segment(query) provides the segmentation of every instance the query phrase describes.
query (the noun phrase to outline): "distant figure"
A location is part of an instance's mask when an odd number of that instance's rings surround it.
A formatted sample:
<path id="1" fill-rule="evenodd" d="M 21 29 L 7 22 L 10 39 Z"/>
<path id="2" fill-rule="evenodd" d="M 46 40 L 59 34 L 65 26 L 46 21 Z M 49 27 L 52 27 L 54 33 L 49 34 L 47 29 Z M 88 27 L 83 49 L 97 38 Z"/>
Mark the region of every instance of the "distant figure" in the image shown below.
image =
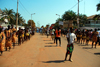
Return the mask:
<path id="1" fill-rule="evenodd" d="M 94 32 L 93 30 L 92 37 L 92 49 L 93 47 L 94 41 L 95 43 L 95 47 L 96 49 L 97 41 L 97 37 L 98 33 L 96 28 Z"/>
<path id="2" fill-rule="evenodd" d="M 13 48 L 15 48 L 15 44 L 16 40 L 15 38 L 16 34 L 16 28 L 15 30 L 14 25 L 11 25 L 11 30 L 12 36 Z"/>
<path id="3" fill-rule="evenodd" d="M 8 29 L 6 31 L 6 43 L 5 44 L 6 50 L 7 52 L 7 48 L 8 46 L 10 51 L 12 45 L 11 36 L 11 30 L 9 25 L 8 24 Z"/>
<path id="4" fill-rule="evenodd" d="M 73 42 L 74 44 L 74 38 L 75 40 L 76 36 L 73 32 L 72 28 L 70 29 L 71 33 L 69 35 L 69 41 L 67 47 L 67 51 L 65 57 L 65 62 L 68 55 L 69 54 L 70 55 L 69 60 L 70 61 L 72 62 L 74 60 L 71 59 L 72 55 L 72 54 L 74 47 Z"/>
<path id="5" fill-rule="evenodd" d="M 61 37 L 60 39 L 61 35 L 61 31 L 58 27 L 55 32 L 56 36 L 55 40 L 56 38 L 56 47 L 58 45 L 57 42 L 58 39 L 59 41 L 59 46 L 61 46 Z"/>
<path id="6" fill-rule="evenodd" d="M 2 28 L 0 28 L 0 48 L 1 56 L 4 50 L 4 45 L 3 41 L 4 39 L 4 35 L 2 31 Z"/>
<path id="7" fill-rule="evenodd" d="M 22 33 L 22 31 L 20 27 L 19 28 L 17 36 L 18 34 L 18 45 L 21 45 Z"/>

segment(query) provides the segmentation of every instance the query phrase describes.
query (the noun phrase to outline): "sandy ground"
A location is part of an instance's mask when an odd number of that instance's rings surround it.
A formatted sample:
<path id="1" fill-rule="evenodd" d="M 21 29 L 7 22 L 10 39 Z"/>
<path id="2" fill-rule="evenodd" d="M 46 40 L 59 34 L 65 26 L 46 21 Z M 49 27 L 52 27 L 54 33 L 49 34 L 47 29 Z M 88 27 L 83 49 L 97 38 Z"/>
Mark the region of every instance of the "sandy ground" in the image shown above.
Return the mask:
<path id="1" fill-rule="evenodd" d="M 3 55 L 1 56 L 0 57 L 0 67 L 100 67 L 100 48 L 98 45 L 96 49 L 95 48 L 91 49 L 91 45 L 87 46 L 83 45 L 84 44 L 79 44 L 75 43 L 74 45 L 74 49 L 72 57 L 73 61 L 73 62 L 68 61 L 64 61 L 66 51 L 66 47 L 67 43 L 66 38 L 62 36 L 61 39 L 62 40 L 61 43 L 62 46 L 61 47 L 57 46 L 56 48 L 56 44 L 53 43 L 53 40 L 50 39 L 50 35 L 48 39 L 44 34 L 43 36 L 38 33 L 35 34 L 35 35 L 31 37 L 31 39 L 26 42 L 25 42 L 21 45 L 19 47 L 17 43 L 15 49 L 12 48 L 11 51 L 4 51 Z"/>

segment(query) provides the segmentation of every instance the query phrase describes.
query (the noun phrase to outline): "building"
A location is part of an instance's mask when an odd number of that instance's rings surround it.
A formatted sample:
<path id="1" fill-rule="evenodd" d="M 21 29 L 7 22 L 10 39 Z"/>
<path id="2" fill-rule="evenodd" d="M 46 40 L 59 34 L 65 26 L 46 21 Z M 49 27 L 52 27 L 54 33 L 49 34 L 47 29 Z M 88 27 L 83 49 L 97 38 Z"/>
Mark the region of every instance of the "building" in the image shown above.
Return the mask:
<path id="1" fill-rule="evenodd" d="M 100 28 L 100 15 L 94 15 L 87 17 L 87 21 L 85 25 L 85 27 L 89 27 Z"/>

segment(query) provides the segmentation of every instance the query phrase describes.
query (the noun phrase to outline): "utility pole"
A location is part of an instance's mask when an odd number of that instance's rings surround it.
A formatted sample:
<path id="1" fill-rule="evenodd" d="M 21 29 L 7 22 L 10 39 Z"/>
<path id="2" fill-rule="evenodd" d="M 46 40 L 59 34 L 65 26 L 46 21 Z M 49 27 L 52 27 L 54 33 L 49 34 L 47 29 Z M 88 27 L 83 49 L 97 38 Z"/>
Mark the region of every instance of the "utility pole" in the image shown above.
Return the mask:
<path id="1" fill-rule="evenodd" d="M 17 13 L 16 24 L 16 30 L 18 26 L 18 1 L 20 0 L 17 0 Z"/>
<path id="2" fill-rule="evenodd" d="M 31 29 L 32 27 L 32 15 L 36 14 L 34 13 L 32 14 L 31 15 Z"/>
<path id="3" fill-rule="evenodd" d="M 79 0 L 78 1 L 78 12 L 77 21 L 78 29 L 79 27 Z"/>
<path id="4" fill-rule="evenodd" d="M 32 27 L 32 13 L 31 15 L 31 29 Z"/>

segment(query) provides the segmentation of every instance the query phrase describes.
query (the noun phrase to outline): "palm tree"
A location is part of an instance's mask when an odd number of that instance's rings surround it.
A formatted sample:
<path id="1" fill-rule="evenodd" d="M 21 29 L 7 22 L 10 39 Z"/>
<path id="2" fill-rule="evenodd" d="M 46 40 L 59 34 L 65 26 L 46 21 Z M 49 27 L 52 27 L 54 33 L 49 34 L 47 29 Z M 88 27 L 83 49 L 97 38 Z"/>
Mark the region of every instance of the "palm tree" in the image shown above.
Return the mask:
<path id="1" fill-rule="evenodd" d="M 8 10 L 6 7 L 5 10 L 2 11 L 5 12 L 7 14 L 7 18 L 9 22 L 10 23 L 14 22 L 14 15 L 15 11 L 14 13 L 13 9 Z"/>
<path id="2" fill-rule="evenodd" d="M 97 11 L 99 11 L 100 9 L 100 3 L 99 3 L 95 6 L 97 6 Z"/>

